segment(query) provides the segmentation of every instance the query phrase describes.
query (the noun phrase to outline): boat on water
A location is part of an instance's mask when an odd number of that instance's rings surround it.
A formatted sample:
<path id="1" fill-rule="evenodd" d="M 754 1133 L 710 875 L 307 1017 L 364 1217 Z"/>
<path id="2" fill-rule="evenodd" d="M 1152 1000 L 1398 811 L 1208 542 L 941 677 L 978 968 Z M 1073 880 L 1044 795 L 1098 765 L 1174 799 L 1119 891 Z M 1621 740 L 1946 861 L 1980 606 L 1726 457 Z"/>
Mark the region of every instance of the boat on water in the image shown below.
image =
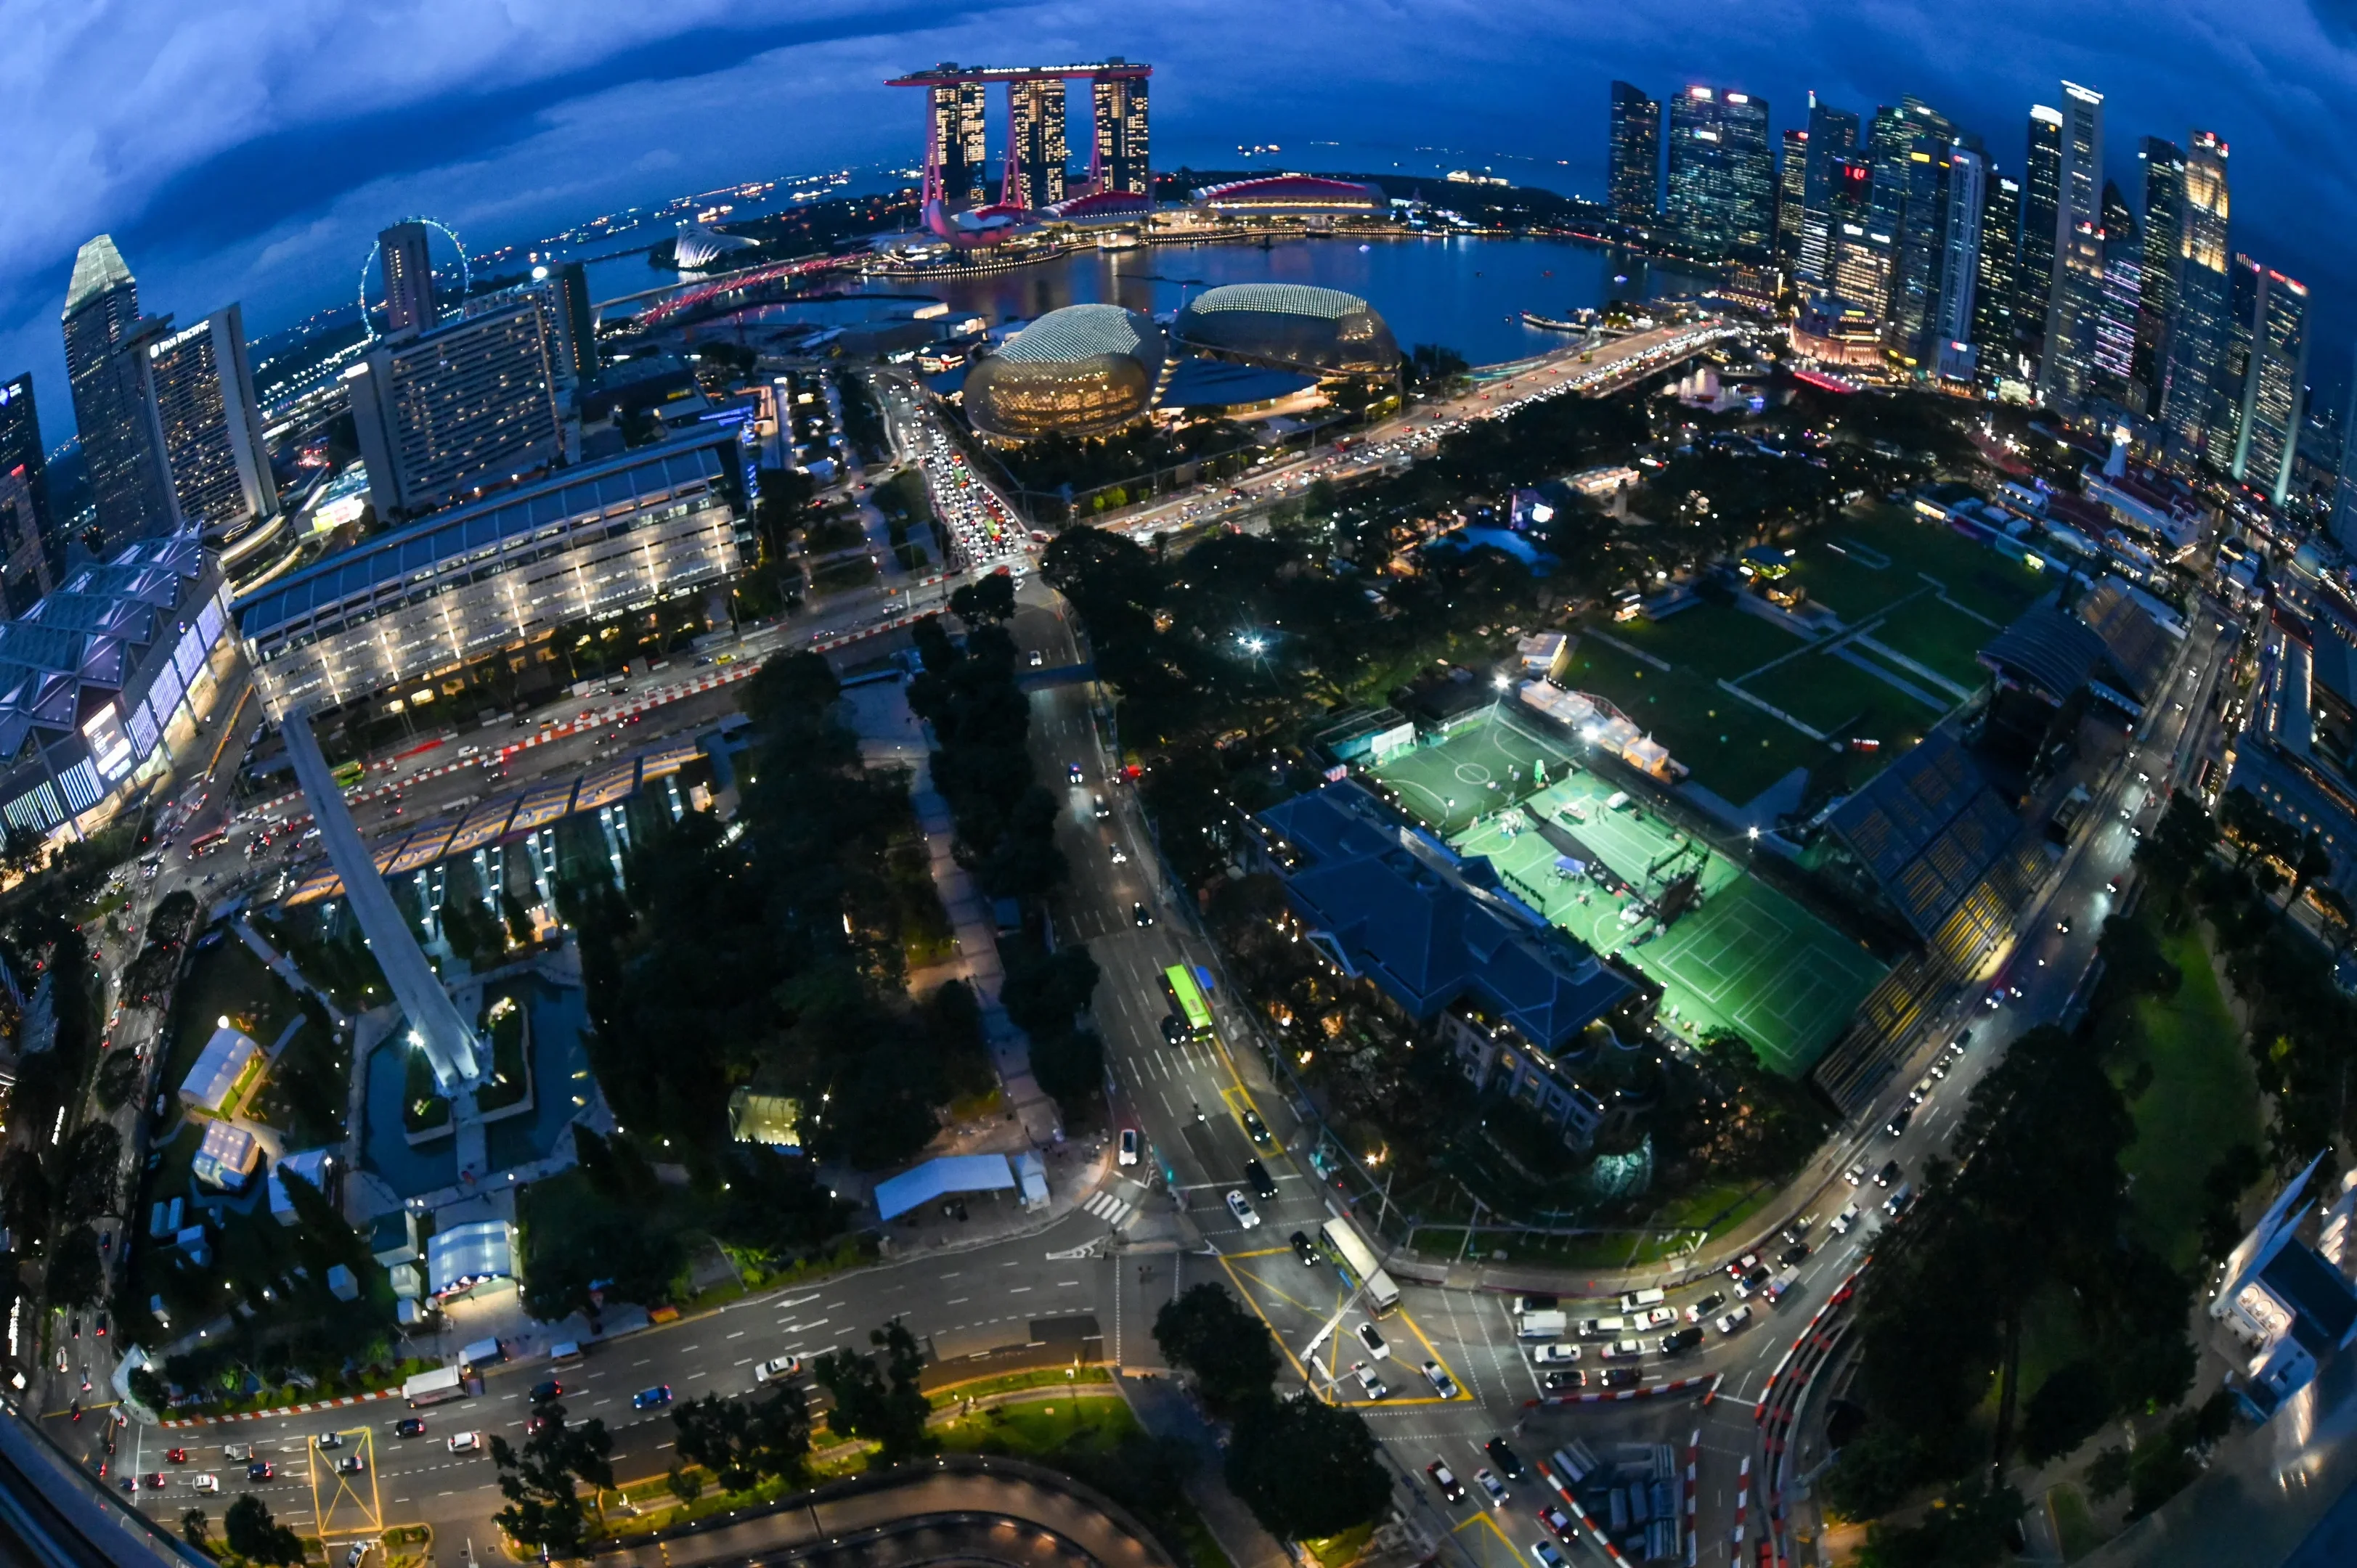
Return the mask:
<path id="1" fill-rule="evenodd" d="M 1576 322 L 1549 317 L 1526 310 L 1521 313 L 1521 319 L 1526 326 L 1550 330 L 1567 332 L 1585 332 L 1587 328 L 1583 325 Z"/>

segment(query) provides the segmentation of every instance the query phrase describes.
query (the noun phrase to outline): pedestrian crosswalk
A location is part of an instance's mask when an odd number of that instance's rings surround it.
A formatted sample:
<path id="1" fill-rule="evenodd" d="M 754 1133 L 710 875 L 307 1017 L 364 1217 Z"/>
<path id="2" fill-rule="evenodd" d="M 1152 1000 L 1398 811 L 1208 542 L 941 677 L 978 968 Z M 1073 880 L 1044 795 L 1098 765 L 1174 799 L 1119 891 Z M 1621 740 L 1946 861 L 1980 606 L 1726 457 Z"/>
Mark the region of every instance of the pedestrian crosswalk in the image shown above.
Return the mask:
<path id="1" fill-rule="evenodd" d="M 1117 1196 L 1114 1191 L 1108 1189 L 1093 1195 L 1083 1206 L 1085 1211 L 1105 1221 L 1112 1229 L 1120 1230 L 1135 1212 L 1135 1205 Z"/>

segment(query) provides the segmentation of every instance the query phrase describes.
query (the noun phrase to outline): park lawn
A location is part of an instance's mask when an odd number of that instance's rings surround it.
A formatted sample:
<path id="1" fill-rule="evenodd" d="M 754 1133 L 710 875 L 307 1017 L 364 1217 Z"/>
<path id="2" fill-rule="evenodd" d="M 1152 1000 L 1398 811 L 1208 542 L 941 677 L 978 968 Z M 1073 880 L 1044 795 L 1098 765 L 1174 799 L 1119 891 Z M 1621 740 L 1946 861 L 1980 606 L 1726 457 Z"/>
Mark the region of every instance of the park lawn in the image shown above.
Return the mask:
<path id="1" fill-rule="evenodd" d="M 1851 536 L 1849 521 L 1844 520 L 1798 542 L 1789 580 L 1807 589 L 1809 603 L 1824 606 L 1840 617 L 1846 625 L 1855 627 L 1925 584 L 1896 562 L 1879 567 L 1868 564 L 1871 559 L 1833 548 L 1835 543 L 1846 544 Z"/>
<path id="2" fill-rule="evenodd" d="M 1929 598 L 1913 601 L 1870 634 L 1878 641 L 1970 690 L 1976 689 L 1987 677 L 1976 659 L 1977 650 L 1997 637 L 1997 630 L 1949 605 Z"/>
<path id="3" fill-rule="evenodd" d="M 1642 619 L 1599 628 L 1607 634 L 1673 665 L 1713 678 L 1734 679 L 1759 666 L 1806 649 L 1809 640 L 1736 607 L 1706 603 L 1681 611 L 1660 622 Z"/>
<path id="4" fill-rule="evenodd" d="M 1004 1454 L 1049 1461 L 1061 1453 L 1105 1453 L 1143 1431 L 1125 1400 L 1116 1393 L 1079 1395 L 1049 1402 L 1023 1402 L 995 1407 L 955 1418 L 935 1428 L 945 1451 Z"/>
<path id="5" fill-rule="evenodd" d="M 2048 1507 L 2065 1563 L 2077 1561 L 2107 1539 L 2100 1526 L 2096 1524 L 2084 1497 L 2075 1485 L 2066 1482 L 2052 1487 L 2047 1496 Z"/>
<path id="6" fill-rule="evenodd" d="M 169 1050 L 160 1083 L 164 1091 L 176 1093 L 224 1016 L 267 1052 L 300 1011 L 296 994 L 240 940 L 224 928 L 221 940 L 195 954 L 175 992 L 171 1013 Z"/>
<path id="7" fill-rule="evenodd" d="M 1912 746 L 1941 715 L 1864 669 L 1824 652 L 1781 666 L 1745 688 L 1834 739 L 1869 737 L 1880 740 L 1886 756 Z"/>
<path id="8" fill-rule="evenodd" d="M 1626 654 L 1587 639 L 1574 654 L 1563 684 L 1606 697 L 1670 750 L 1674 759 L 1691 768 L 1695 780 L 1727 800 L 1739 803 L 1749 800 L 1797 768 L 1808 768 L 1822 759 L 1822 747 L 1797 730 L 1739 699 L 1697 671 L 1677 669 L 1665 672 L 1646 666 Z"/>
<path id="9" fill-rule="evenodd" d="M 2138 998 L 2114 1072 L 2124 1083 L 2150 1065 L 2150 1081 L 2130 1104 L 2137 1136 L 2122 1158 L 2131 1179 L 2131 1222 L 2137 1235 L 2178 1269 L 2190 1269 L 2197 1260 L 2204 1178 L 2225 1151 L 2239 1142 L 2262 1147 L 2257 1084 L 2234 1018 L 2228 1009 L 2201 933 L 2192 929 L 2163 940 L 2163 950 L 2185 978 L 2175 998 Z"/>
<path id="10" fill-rule="evenodd" d="M 1943 524 L 1921 520 L 1907 510 L 1885 504 L 1861 510 L 1829 525 L 1823 537 L 1854 540 L 1892 558 L 1891 573 L 1903 578 L 1910 588 L 1921 585 L 1922 575 L 1938 580 L 1951 598 L 2001 625 L 2011 620 L 2054 586 L 2048 575 Z"/>

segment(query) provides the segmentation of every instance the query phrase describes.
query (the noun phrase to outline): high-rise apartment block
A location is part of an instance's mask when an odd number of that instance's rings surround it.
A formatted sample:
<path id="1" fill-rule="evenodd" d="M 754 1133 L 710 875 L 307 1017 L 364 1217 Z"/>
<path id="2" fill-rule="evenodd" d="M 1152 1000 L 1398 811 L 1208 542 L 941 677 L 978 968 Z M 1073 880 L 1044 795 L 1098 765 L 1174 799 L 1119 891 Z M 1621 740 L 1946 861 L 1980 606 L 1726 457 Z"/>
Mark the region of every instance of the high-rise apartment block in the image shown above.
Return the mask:
<path id="1" fill-rule="evenodd" d="M 2061 133 L 2061 160 L 2053 234 L 2053 269 L 2038 384 L 2042 401 L 2051 403 L 2075 402 L 2089 391 L 2104 280 L 2102 202 L 2104 137 L 2102 94 L 2066 81 Z"/>
<path id="2" fill-rule="evenodd" d="M 2184 209 L 2178 247 L 2176 318 L 2170 339 L 2160 416 L 2172 451 L 2183 460 L 2204 459 L 2222 467 L 2231 460 L 2231 440 L 2222 438 L 2229 399 L 2239 402 L 2240 385 L 2230 386 L 2222 372 L 2230 320 L 2228 145 L 2212 132 L 2195 131 L 2188 144 L 2184 181 Z"/>
<path id="3" fill-rule="evenodd" d="M 233 303 L 189 327 L 156 338 L 148 347 L 149 371 L 177 501 L 183 518 L 209 530 L 223 530 L 276 516 L 279 509 L 242 331 L 241 307 Z"/>
<path id="4" fill-rule="evenodd" d="M 1689 245 L 1708 256 L 1754 261 L 1766 258 L 1772 249 L 1776 197 L 1774 158 L 1768 134 L 1769 102 L 1758 96 L 1693 84 L 1672 100 L 1669 116 L 1667 215 Z"/>
<path id="5" fill-rule="evenodd" d="M 378 246 L 385 313 L 384 333 L 388 336 L 431 328 L 437 319 L 437 307 L 428 245 L 428 228 L 425 222 L 412 219 L 381 231 Z"/>
<path id="6" fill-rule="evenodd" d="M 1008 87 L 1009 130 L 1002 200 L 1012 206 L 1032 210 L 1065 199 L 1068 159 L 1065 87 L 1061 79 L 1032 79 L 1011 82 Z"/>
<path id="7" fill-rule="evenodd" d="M 344 373 L 373 507 L 383 521 L 413 516 L 534 474 L 563 459 L 565 429 L 554 389 L 554 342 L 544 302 L 536 296 L 521 295 L 482 313 L 403 338 L 381 340 Z"/>
<path id="8" fill-rule="evenodd" d="M 180 521 L 145 349 L 165 330 L 165 323 L 140 318 L 135 282 L 110 237 L 102 234 L 82 245 L 75 261 L 62 317 L 65 356 L 84 462 L 101 532 L 109 547 L 174 532 Z"/>
<path id="9" fill-rule="evenodd" d="M 1091 83 L 1092 107 L 1091 182 L 1094 191 L 1150 195 L 1148 103 L 1149 82 L 1147 78 L 1114 76 L 1094 78 Z"/>
<path id="10" fill-rule="evenodd" d="M 1663 127 L 1663 105 L 1631 84 L 1616 81 L 1611 85 L 1608 182 L 1608 200 L 1614 216 L 1624 222 L 1641 225 L 1654 221 L 1660 215 L 1661 148 Z"/>
<path id="11" fill-rule="evenodd" d="M 2176 145 L 2161 138 L 2145 137 L 2138 155 L 2144 166 L 2144 218 L 2140 305 L 2130 381 L 2142 392 L 2138 411 L 2152 418 L 2159 415 L 2169 355 L 2169 337 L 2177 314 L 2177 276 L 2185 216 L 2186 156 Z"/>
<path id="12" fill-rule="evenodd" d="M 962 205 L 981 205 L 987 199 L 986 87 L 978 80 L 940 81 L 929 89 L 928 157 L 939 169 L 945 199 Z"/>
<path id="13" fill-rule="evenodd" d="M 1805 288 L 1823 289 L 1831 280 L 1835 236 L 1827 207 L 1834 166 L 1856 152 L 1858 130 L 1857 115 L 1813 102 L 1810 113 L 1797 273 Z"/>

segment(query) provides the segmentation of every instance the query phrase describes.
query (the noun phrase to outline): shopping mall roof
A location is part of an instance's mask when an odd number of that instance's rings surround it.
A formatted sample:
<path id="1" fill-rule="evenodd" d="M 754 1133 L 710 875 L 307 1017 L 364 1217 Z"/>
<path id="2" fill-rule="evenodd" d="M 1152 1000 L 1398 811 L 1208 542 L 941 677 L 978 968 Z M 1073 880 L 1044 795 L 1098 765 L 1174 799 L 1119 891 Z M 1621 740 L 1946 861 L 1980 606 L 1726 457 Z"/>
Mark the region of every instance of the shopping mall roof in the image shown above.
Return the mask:
<path id="1" fill-rule="evenodd" d="M 707 484 L 728 471 L 737 434 L 734 426 L 702 426 L 675 440 L 556 471 L 541 480 L 441 512 L 382 533 L 274 582 L 232 605 L 242 632 L 253 637 L 386 584 L 433 573 L 455 559 L 492 551 L 598 512 L 631 510 L 685 486 Z"/>

